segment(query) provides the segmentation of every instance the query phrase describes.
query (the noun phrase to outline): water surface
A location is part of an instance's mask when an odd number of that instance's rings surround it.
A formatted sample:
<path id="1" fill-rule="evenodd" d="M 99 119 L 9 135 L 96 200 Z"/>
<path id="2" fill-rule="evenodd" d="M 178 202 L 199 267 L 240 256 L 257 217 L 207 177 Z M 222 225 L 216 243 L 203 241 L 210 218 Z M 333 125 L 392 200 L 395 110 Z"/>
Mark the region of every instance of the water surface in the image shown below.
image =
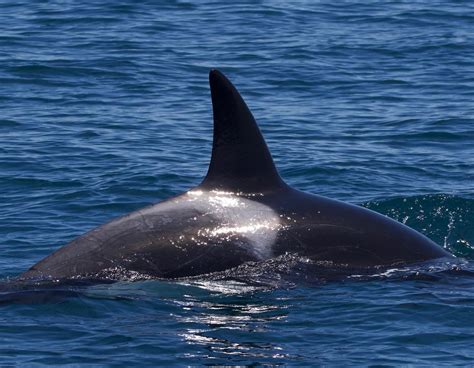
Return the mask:
<path id="1" fill-rule="evenodd" d="M 210 95 L 206 79 L 209 69 L 216 66 L 229 76 L 242 93 L 260 125 L 283 178 L 298 189 L 362 205 L 388 215 L 420 231 L 459 257 L 454 264 L 437 264 L 417 270 L 398 270 L 372 278 L 351 278 L 343 281 L 307 280 L 301 272 L 278 269 L 251 279 L 228 281 L 216 279 L 184 282 L 141 281 L 98 285 L 40 286 L 35 290 L 0 295 L 0 365 L 28 366 L 89 364 L 98 366 L 271 365 L 466 365 L 472 362 L 474 312 L 473 267 L 474 249 L 474 73 L 474 7 L 470 1 L 383 1 L 357 2 L 303 1 L 245 1 L 234 4 L 222 1 L 60 1 L 36 2 L 7 0 L 0 3 L 0 278 L 7 281 L 73 238 L 114 217 L 197 186 L 207 172 L 212 135 Z"/>

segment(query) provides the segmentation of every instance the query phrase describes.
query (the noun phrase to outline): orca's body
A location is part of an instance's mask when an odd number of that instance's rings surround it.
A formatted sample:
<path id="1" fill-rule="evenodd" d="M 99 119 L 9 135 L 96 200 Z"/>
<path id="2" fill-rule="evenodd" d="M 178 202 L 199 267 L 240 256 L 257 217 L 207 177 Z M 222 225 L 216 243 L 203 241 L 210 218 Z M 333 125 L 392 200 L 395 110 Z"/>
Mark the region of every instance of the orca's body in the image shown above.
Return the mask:
<path id="1" fill-rule="evenodd" d="M 387 266 L 420 262 L 451 255 L 426 237 L 404 225 L 370 210 L 323 197 L 300 192 L 286 185 L 279 176 L 264 140 L 251 113 L 236 89 L 220 72 L 213 70 L 210 74 L 210 80 L 214 117 L 214 137 L 212 157 L 208 173 L 201 185 L 181 195 L 116 219 L 81 236 L 44 259 L 19 276 L 24 279 L 64 279 L 82 277 L 100 277 L 108 270 L 119 269 L 162 278 L 193 276 L 232 268 L 249 261 L 260 261 L 288 253 L 294 253 L 312 260 L 353 267 Z"/>

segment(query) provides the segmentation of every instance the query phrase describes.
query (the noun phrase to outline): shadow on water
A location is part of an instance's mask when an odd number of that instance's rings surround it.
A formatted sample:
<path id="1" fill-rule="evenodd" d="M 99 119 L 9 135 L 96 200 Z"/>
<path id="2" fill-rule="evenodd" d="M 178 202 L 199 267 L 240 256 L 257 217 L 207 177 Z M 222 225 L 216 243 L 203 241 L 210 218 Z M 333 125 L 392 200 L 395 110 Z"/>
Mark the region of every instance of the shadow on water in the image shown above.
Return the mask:
<path id="1" fill-rule="evenodd" d="M 70 298 L 74 298 L 83 296 L 88 287 L 95 285 L 99 282 L 109 284 L 113 281 L 101 280 L 71 280 L 59 281 L 55 280 L 35 281 L 23 281 L 13 279 L 0 281 L 0 305 L 5 304 L 32 304 L 55 303 L 62 302 Z"/>

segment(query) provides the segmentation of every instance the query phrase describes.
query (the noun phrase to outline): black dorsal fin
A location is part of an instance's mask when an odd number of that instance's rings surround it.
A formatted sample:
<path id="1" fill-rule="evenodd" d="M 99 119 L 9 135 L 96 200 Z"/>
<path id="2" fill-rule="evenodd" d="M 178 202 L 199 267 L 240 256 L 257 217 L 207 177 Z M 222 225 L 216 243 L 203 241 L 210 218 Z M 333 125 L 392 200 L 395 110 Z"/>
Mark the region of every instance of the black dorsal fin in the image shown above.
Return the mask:
<path id="1" fill-rule="evenodd" d="M 270 153 L 263 137 L 251 112 L 237 90 L 223 74 L 217 70 L 211 70 L 209 76 L 214 118 L 214 133 L 212 155 L 208 173 L 200 187 L 204 189 L 217 189 L 241 192 L 265 192 L 276 189 L 285 185 L 277 172 Z"/>

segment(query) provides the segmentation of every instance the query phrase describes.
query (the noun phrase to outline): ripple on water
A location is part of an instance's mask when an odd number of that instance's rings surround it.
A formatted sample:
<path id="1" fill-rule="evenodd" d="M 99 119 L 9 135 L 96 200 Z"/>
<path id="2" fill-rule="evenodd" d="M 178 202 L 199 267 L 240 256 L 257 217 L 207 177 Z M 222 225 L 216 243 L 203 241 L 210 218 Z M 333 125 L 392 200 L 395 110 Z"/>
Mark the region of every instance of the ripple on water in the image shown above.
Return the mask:
<path id="1" fill-rule="evenodd" d="M 0 285 L 0 365 L 22 366 L 77 365 L 175 366 L 190 365 L 399 365 L 466 366 L 474 359 L 472 351 L 473 295 L 472 283 L 473 231 L 473 100 L 472 3 L 384 2 L 311 2 L 300 0 L 233 4 L 219 1 L 111 2 L 29 2 L 0 1 L 0 193 L 0 276 L 13 277 L 78 235 L 114 217 L 185 191 L 199 183 L 207 171 L 211 147 L 211 108 L 206 76 L 210 67 L 219 67 L 232 78 L 255 114 L 284 179 L 299 189 L 367 206 L 419 230 L 460 257 L 454 264 L 430 264 L 407 269 L 382 270 L 373 277 L 359 273 L 348 279 L 326 269 L 326 278 L 307 278 L 309 264 L 296 256 L 246 265 L 228 272 L 180 282 L 146 280 L 96 285 L 37 285 L 19 290 Z"/>

